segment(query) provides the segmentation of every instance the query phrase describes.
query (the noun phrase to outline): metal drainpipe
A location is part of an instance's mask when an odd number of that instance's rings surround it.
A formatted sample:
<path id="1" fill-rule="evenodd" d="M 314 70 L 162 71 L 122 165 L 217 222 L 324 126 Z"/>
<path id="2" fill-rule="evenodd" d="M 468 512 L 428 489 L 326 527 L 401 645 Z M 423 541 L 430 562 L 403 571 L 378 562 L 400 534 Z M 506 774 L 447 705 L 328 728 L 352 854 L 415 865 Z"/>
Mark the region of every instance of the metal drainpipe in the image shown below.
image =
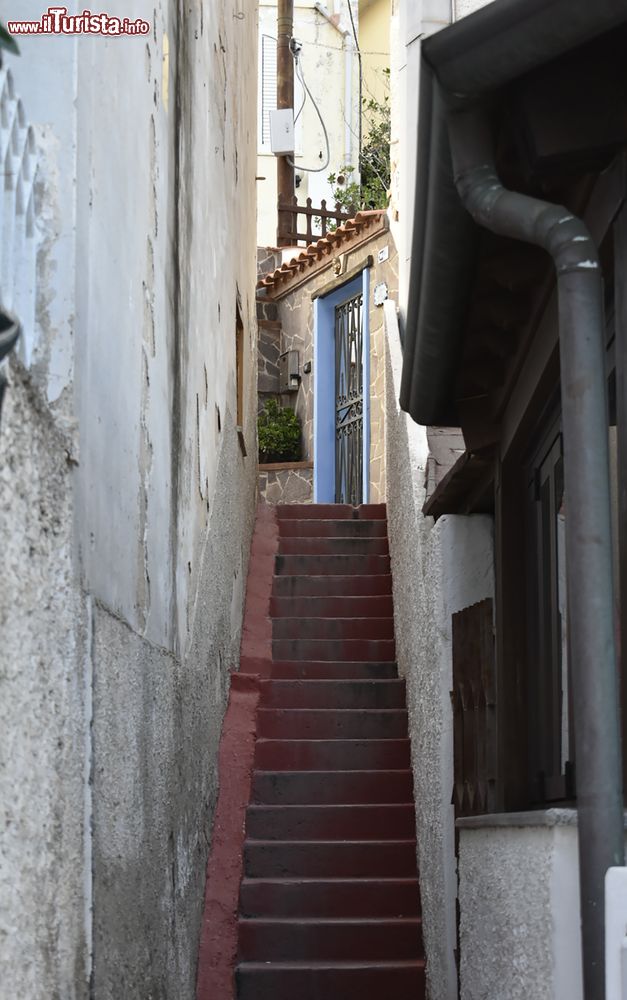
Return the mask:
<path id="1" fill-rule="evenodd" d="M 495 233 L 541 246 L 552 255 L 557 275 L 562 408 L 565 470 L 567 598 L 575 729 L 584 992 L 585 1000 L 604 1000 L 604 879 L 607 868 L 624 863 L 624 830 L 617 676 L 613 616 L 613 594 L 602 275 L 597 250 L 585 225 L 565 208 L 504 189 L 495 171 L 492 134 L 485 111 L 477 108 L 449 113 L 449 131 L 456 186 L 462 201 L 476 222 Z"/>

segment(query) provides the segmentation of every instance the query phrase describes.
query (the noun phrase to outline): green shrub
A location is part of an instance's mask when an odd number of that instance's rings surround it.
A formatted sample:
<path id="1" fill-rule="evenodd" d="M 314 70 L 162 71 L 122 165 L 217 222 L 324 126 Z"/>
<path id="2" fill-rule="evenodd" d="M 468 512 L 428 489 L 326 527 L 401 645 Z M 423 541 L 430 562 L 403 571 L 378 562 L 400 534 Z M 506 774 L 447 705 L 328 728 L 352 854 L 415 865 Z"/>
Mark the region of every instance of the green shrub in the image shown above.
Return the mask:
<path id="1" fill-rule="evenodd" d="M 360 184 L 354 179 L 355 167 L 346 163 L 341 170 L 328 175 L 328 182 L 332 185 L 334 201 L 351 214 L 355 214 L 358 209 L 386 209 L 389 200 L 388 195 L 391 183 L 390 149 L 391 135 L 391 109 L 389 95 L 386 94 L 381 101 L 372 98 L 364 99 L 362 109 L 362 120 L 364 128 L 364 141 L 359 162 Z M 389 68 L 384 73 L 389 86 Z"/>
<path id="2" fill-rule="evenodd" d="M 261 463 L 298 461 L 301 456 L 301 433 L 299 419 L 291 408 L 281 408 L 275 399 L 268 399 L 258 417 L 259 459 Z"/>

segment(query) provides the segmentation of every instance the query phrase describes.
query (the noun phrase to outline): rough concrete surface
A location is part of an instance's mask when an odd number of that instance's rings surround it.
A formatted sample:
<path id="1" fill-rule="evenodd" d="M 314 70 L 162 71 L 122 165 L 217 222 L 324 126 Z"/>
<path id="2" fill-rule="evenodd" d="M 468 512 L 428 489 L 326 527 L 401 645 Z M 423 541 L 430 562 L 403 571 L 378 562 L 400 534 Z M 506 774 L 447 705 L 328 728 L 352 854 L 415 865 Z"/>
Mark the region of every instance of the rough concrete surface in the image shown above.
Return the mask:
<path id="1" fill-rule="evenodd" d="M 85 652 L 84 614 L 72 564 L 72 468 L 67 458 L 73 447 L 69 437 L 21 366 L 13 361 L 10 388 L 5 399 L 0 436 L 0 994 L 1 1000 L 73 1000 L 86 995 L 86 941 L 83 850 L 84 785 L 83 663 Z"/>
<path id="2" fill-rule="evenodd" d="M 473 13 L 483 7 L 488 5 L 494 0 L 453 0 L 454 20 L 456 21 Z"/>
<path id="3" fill-rule="evenodd" d="M 462 1000 L 554 1000 L 553 933 L 551 906 L 551 881 L 554 833 L 552 829 L 528 828 L 496 831 L 480 830 L 465 830 L 462 835 L 460 878 L 462 972 Z"/>
<path id="4" fill-rule="evenodd" d="M 143 639 L 100 606 L 96 610 L 94 628 L 94 833 L 95 977 L 98 1000 L 137 998 L 191 1000 L 194 994 L 206 862 L 217 791 L 217 749 L 231 671 L 237 668 L 241 633 L 241 614 L 255 495 L 237 472 L 243 464 L 232 425 L 229 446 L 224 447 L 217 475 L 217 489 L 202 559 L 188 649 L 182 660 Z M 238 508 L 238 522 L 231 515 L 234 495 L 249 501 Z"/>
<path id="5" fill-rule="evenodd" d="M 257 21 L 253 0 L 208 0 L 189 9 L 178 0 L 138 0 L 131 15 L 151 21 L 149 36 L 24 39 L 13 65 L 18 90 L 24 82 L 39 155 L 35 313 L 22 315 L 32 369 L 14 368 L 1 428 L 0 516 L 3 568 L 0 578 L 0 725 L 3 737 L 0 752 L 0 1000 L 193 1000 L 208 841 L 217 791 L 216 754 L 231 670 L 236 669 L 256 489 L 255 102 L 244 99 L 256 82 Z M 21 0 L 20 16 L 40 18 L 37 0 Z M 108 13 L 130 15 L 124 0 L 112 0 Z"/>
<path id="6" fill-rule="evenodd" d="M 455 918 L 456 883 L 453 809 L 451 802 L 453 779 L 453 723 L 450 696 L 452 685 L 452 613 L 493 594 L 493 547 L 490 517 L 443 517 L 436 523 L 421 514 L 425 496 L 425 471 L 428 449 L 426 431 L 401 412 L 398 405 L 401 358 L 395 303 L 385 305 L 387 358 L 386 391 L 387 511 L 394 590 L 395 631 L 399 672 L 406 678 L 416 806 L 418 854 L 429 995 L 431 1000 L 453 1000 L 457 994 L 454 950 L 456 945 Z"/>

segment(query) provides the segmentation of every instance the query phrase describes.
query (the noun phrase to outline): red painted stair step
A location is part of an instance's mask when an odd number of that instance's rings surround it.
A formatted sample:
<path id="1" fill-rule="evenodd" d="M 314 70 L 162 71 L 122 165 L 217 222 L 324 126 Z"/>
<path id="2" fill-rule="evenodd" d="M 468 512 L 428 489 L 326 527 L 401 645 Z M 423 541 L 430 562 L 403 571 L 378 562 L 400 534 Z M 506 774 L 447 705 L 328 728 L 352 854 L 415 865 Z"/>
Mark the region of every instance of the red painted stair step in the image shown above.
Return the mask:
<path id="1" fill-rule="evenodd" d="M 255 768 L 262 770 L 304 771 L 347 770 L 394 770 L 409 768 L 410 748 L 409 740 L 304 740 L 278 740 L 258 739 L 255 748 Z"/>
<path id="2" fill-rule="evenodd" d="M 339 617 L 329 618 L 295 617 L 275 619 L 273 623 L 273 639 L 301 639 L 326 640 L 365 639 L 374 640 L 394 638 L 394 621 L 392 617 L 343 618 Z"/>
<path id="3" fill-rule="evenodd" d="M 250 839 L 245 842 L 244 857 L 244 873 L 249 878 L 288 877 L 306 877 L 311 878 L 412 877 L 416 876 L 416 845 L 414 839 L 375 841 L 275 841 Z"/>
<path id="4" fill-rule="evenodd" d="M 422 957 L 420 917 L 411 918 L 337 919 L 303 918 L 299 919 L 261 918 L 244 918 L 239 920 L 239 961 L 263 961 L 315 960 L 319 961 L 374 960 L 409 960 Z"/>
<path id="5" fill-rule="evenodd" d="M 387 533 L 387 523 L 385 519 L 367 520 L 350 518 L 336 519 L 305 518 L 303 519 L 282 517 L 279 521 L 279 537 L 283 538 L 290 537 L 334 537 L 363 537 L 367 538 L 386 537 Z"/>
<path id="6" fill-rule="evenodd" d="M 252 805 L 247 808 L 246 831 L 250 839 L 267 840 L 305 841 L 360 840 L 411 839 L 415 834 L 415 817 L 413 803 L 386 804 L 339 805 Z"/>
<path id="7" fill-rule="evenodd" d="M 359 555 L 370 556 L 378 555 L 387 556 L 389 552 L 388 537 L 358 537 L 354 538 L 348 537 L 279 537 L 278 552 L 283 555 L 312 555 L 325 556 L 346 555 L 355 556 Z"/>
<path id="8" fill-rule="evenodd" d="M 290 518 L 305 519 L 326 519 L 335 520 L 348 518 L 365 520 L 380 519 L 386 520 L 386 504 L 366 504 L 355 507 L 339 504 L 290 504 L 288 505 L 277 505 L 275 510 L 279 520 Z"/>
<path id="9" fill-rule="evenodd" d="M 405 709 L 405 683 L 403 679 L 381 680 L 296 680 L 268 679 L 261 684 L 260 708 L 320 708 L 351 709 L 388 708 Z"/>
<path id="10" fill-rule="evenodd" d="M 273 576 L 272 595 L 278 597 L 300 597 L 369 596 L 388 595 L 392 593 L 392 579 L 389 572 L 375 574 L 359 575 L 293 575 Z"/>
<path id="11" fill-rule="evenodd" d="M 425 980 L 416 859 L 415 816 L 404 682 L 398 678 L 395 654 L 392 590 L 385 505 L 284 505 L 276 508 L 279 536 L 271 603 L 273 660 L 270 679 L 262 680 L 250 801 L 247 811 L 243 878 L 240 889 L 237 998 L 243 1000 L 425 1000 Z"/>
<path id="12" fill-rule="evenodd" d="M 302 879 L 298 880 L 286 879 L 265 880 L 261 879 L 244 879 L 241 886 L 240 901 L 240 915 L 246 917 L 270 916 L 289 917 L 405 917 L 418 916 L 420 909 L 418 878 L 391 879 L 342 879 L 320 880 Z"/>
<path id="13" fill-rule="evenodd" d="M 360 639 L 327 640 L 305 639 L 273 639 L 273 658 L 280 660 L 296 659 L 317 660 L 352 660 L 356 661 L 393 660 L 396 654 L 394 641 L 390 639 L 378 639 L 374 640 Z"/>
<path id="14" fill-rule="evenodd" d="M 272 667 L 272 678 L 277 679 L 350 679 L 356 680 L 379 679 L 396 679 L 398 675 L 397 665 L 394 661 L 389 662 L 321 661 L 295 661 L 274 661 Z"/>
<path id="15" fill-rule="evenodd" d="M 354 963 L 240 963 L 237 968 L 236 979 L 239 1000 L 425 1000 L 425 964 L 422 959 L 409 962 L 387 963 L 366 962 Z"/>
<path id="16" fill-rule="evenodd" d="M 251 802 L 273 804 L 321 804 L 328 803 L 349 804 L 354 803 L 413 802 L 413 778 L 410 769 L 403 770 L 323 771 L 253 771 Z"/>
<path id="17" fill-rule="evenodd" d="M 375 596 L 349 597 L 336 596 L 332 597 L 319 597 L 287 598 L 275 597 L 271 598 L 270 610 L 271 616 L 275 619 L 295 617 L 322 618 L 364 618 L 368 617 L 379 618 L 393 617 L 392 595 Z"/>
<path id="18" fill-rule="evenodd" d="M 345 554 L 323 555 L 308 554 L 300 555 L 284 555 L 278 554 L 275 559 L 275 575 L 303 575 L 307 576 L 326 575 L 348 575 L 375 575 L 386 574 L 390 572 L 390 559 L 388 555 L 355 555 Z"/>
<path id="19" fill-rule="evenodd" d="M 260 709 L 257 715 L 257 736 L 273 739 L 394 739 L 407 737 L 407 712 L 399 709 L 373 709 L 365 710 L 343 709 Z"/>

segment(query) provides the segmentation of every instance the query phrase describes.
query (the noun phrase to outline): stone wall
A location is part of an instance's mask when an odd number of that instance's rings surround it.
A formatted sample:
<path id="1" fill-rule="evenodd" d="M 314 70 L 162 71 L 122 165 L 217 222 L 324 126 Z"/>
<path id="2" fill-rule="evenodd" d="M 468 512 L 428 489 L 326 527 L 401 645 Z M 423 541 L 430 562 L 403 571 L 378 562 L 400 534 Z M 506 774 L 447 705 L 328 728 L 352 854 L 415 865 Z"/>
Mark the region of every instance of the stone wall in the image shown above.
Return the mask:
<path id="1" fill-rule="evenodd" d="M 259 465 L 259 494 L 262 499 L 271 504 L 300 503 L 308 503 L 313 501 L 313 467 L 311 462 L 302 462 L 298 463 L 280 463 L 273 465 Z"/>

